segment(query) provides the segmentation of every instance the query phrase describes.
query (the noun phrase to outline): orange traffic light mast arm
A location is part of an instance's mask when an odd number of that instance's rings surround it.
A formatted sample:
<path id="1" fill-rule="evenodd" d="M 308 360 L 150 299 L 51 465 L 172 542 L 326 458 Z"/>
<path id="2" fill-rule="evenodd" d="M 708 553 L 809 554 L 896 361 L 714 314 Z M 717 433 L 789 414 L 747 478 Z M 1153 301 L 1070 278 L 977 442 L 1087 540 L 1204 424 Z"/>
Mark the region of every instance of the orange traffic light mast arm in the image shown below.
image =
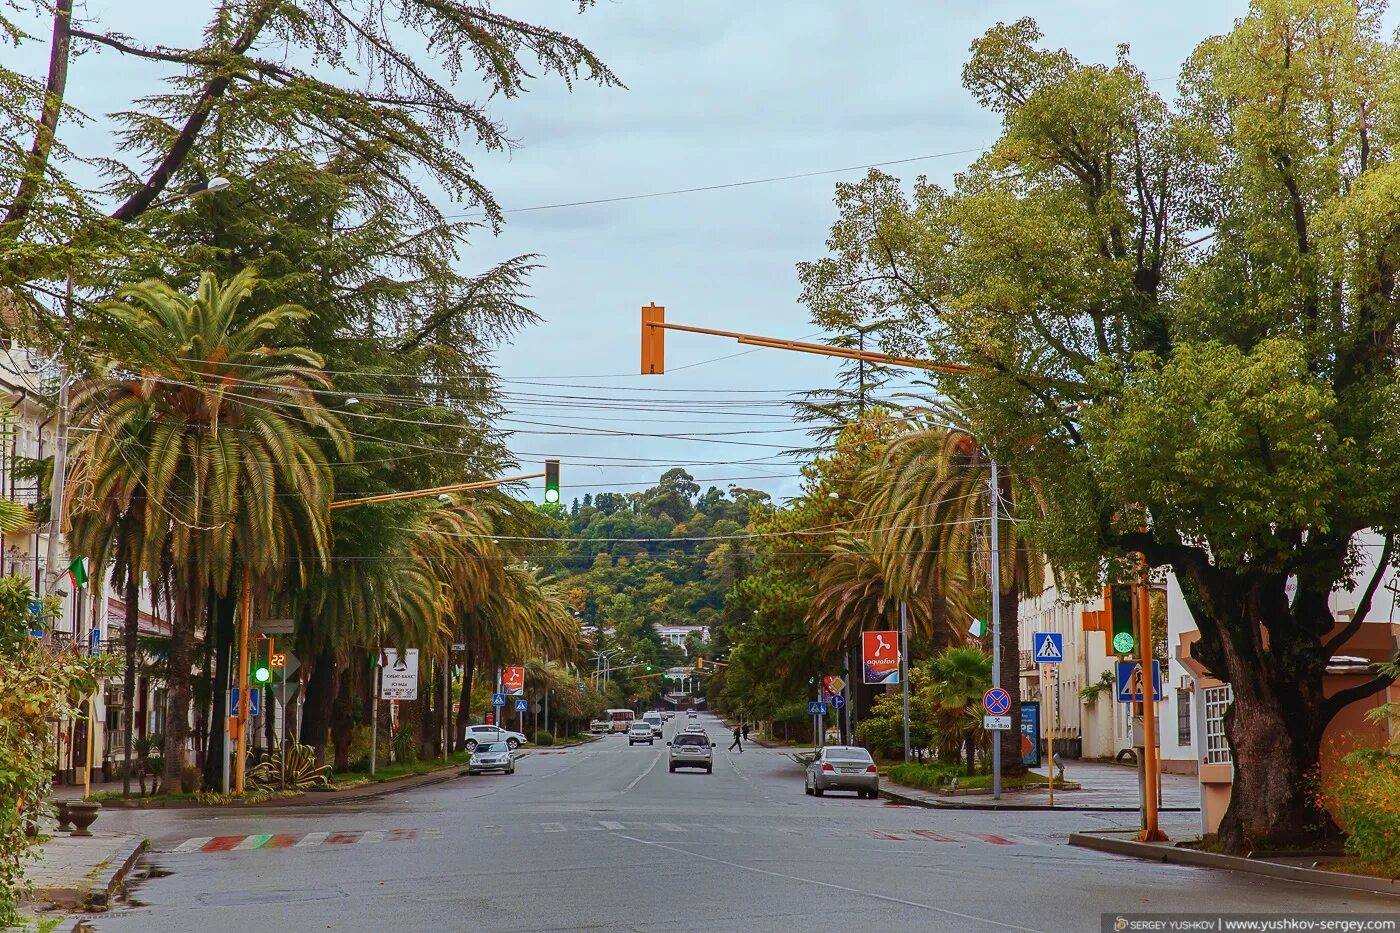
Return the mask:
<path id="1" fill-rule="evenodd" d="M 333 510 L 367 504 L 388 502 L 448 493 L 492 488 L 509 483 L 546 477 L 546 472 L 528 474 L 409 491 L 381 494 L 362 498 L 342 500 L 330 504 L 329 508 Z"/>
<path id="2" fill-rule="evenodd" d="M 664 322 L 664 307 L 651 305 L 642 308 L 642 374 L 664 374 L 664 330 L 673 330 L 729 338 L 746 345 L 822 355 L 902 367 L 962 375 L 980 371 L 973 367 L 820 344 Z"/>

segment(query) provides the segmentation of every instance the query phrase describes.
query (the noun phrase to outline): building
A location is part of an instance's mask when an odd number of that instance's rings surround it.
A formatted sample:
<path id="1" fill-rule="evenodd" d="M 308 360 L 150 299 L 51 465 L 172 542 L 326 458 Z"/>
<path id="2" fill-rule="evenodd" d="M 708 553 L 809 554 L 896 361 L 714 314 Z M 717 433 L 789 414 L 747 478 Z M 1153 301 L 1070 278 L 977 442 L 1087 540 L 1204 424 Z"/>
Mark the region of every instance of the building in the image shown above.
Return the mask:
<path id="1" fill-rule="evenodd" d="M 678 626 L 669 626 L 655 625 L 656 630 L 663 641 L 667 643 L 683 649 L 689 636 L 693 633 L 697 635 L 702 642 L 709 642 L 709 627 L 700 625 Z"/>

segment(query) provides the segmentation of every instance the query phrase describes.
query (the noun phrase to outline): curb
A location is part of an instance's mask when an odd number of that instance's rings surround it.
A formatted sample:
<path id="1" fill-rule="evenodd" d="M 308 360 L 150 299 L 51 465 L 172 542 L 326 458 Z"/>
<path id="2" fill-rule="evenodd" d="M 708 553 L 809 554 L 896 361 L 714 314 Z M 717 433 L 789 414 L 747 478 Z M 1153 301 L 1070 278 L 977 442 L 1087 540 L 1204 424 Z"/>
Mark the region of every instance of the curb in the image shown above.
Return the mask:
<path id="1" fill-rule="evenodd" d="M 138 836 L 133 839 L 131 849 L 125 856 L 114 859 L 96 876 L 91 885 L 85 888 L 62 886 L 34 889 L 29 899 L 50 903 L 64 910 L 76 910 L 105 911 L 109 907 L 114 894 L 121 886 L 126 876 L 149 847 L 149 840 Z"/>
<path id="2" fill-rule="evenodd" d="M 1273 863 L 1259 860 L 1181 848 L 1169 844 L 1139 842 L 1134 839 L 1121 839 L 1095 833 L 1080 832 L 1069 835 L 1069 845 L 1120 855 L 1169 863 L 1229 870 L 1286 880 L 1298 881 L 1351 890 L 1400 896 L 1400 881 L 1339 873 Z"/>
<path id="3" fill-rule="evenodd" d="M 998 802 L 968 803 L 928 799 L 889 789 L 883 781 L 880 792 L 881 796 L 899 803 L 933 809 L 980 811 L 1034 811 L 1057 812 L 1140 812 L 1137 806 L 1090 805 L 1034 803 Z M 1158 812 L 1199 812 L 1198 808 L 1172 807 L 1161 807 Z"/>

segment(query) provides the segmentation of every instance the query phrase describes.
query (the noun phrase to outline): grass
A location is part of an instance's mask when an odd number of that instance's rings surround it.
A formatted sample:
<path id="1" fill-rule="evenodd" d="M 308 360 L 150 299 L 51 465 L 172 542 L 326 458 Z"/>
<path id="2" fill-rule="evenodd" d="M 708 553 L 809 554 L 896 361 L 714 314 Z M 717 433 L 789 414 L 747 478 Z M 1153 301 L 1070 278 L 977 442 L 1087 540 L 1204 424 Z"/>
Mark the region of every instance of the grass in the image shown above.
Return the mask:
<path id="1" fill-rule="evenodd" d="M 1315 866 L 1317 870 L 1358 875 L 1389 880 L 1400 880 L 1394 872 L 1388 871 L 1382 867 L 1370 864 L 1354 856 L 1349 856 L 1344 858 L 1328 861 L 1321 861 Z"/>
<path id="2" fill-rule="evenodd" d="M 373 782 L 378 783 L 404 777 L 425 774 L 445 768 L 463 765 L 469 760 L 471 753 L 464 751 L 451 754 L 445 764 L 441 758 L 423 759 L 408 763 L 397 763 L 378 768 L 373 776 L 363 771 L 352 771 L 338 772 L 331 775 L 331 783 L 337 790 Z"/>
<path id="3" fill-rule="evenodd" d="M 938 762 L 923 765 L 899 763 L 884 770 L 889 779 L 905 785 L 936 791 L 951 790 L 950 781 L 955 776 L 958 781 L 957 790 L 991 789 L 993 785 L 993 776 L 989 774 L 965 775 L 958 767 Z M 1004 790 L 1048 786 L 1048 779 L 1043 775 L 1029 771 L 1026 775 L 1003 777 L 1001 784 Z M 1057 787 L 1061 786 L 1057 780 Z"/>

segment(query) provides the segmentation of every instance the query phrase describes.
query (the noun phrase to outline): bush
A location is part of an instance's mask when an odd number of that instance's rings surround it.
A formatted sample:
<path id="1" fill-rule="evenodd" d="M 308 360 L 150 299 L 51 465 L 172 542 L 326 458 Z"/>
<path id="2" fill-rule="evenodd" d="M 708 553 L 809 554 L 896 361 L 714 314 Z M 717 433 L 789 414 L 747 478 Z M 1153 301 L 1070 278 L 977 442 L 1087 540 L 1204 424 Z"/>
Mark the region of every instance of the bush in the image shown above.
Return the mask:
<path id="1" fill-rule="evenodd" d="M 891 780 L 910 786 L 933 790 L 941 789 L 945 785 L 960 772 L 957 766 L 939 762 L 930 764 L 923 765 L 902 763 L 889 767 L 886 773 Z"/>
<path id="2" fill-rule="evenodd" d="M 202 790 L 203 774 L 201 770 L 193 766 L 186 766 L 181 770 L 180 792 L 187 794 L 197 793 Z"/>
<path id="3" fill-rule="evenodd" d="M 403 727 L 394 735 L 393 742 L 395 761 L 401 764 L 411 764 L 417 761 L 418 757 L 417 739 L 416 730 L 409 727 Z"/>
<path id="4" fill-rule="evenodd" d="M 531 741 L 538 746 L 543 747 L 552 746 L 555 742 L 554 736 L 549 732 L 542 730 L 537 730 L 532 737 Z"/>
<path id="5" fill-rule="evenodd" d="M 352 760 L 348 763 L 347 770 L 352 773 L 368 773 L 369 769 L 369 758 L 367 754 L 358 758 Z"/>
<path id="6" fill-rule="evenodd" d="M 1329 809 L 1347 833 L 1346 848 L 1367 867 L 1394 877 L 1400 876 L 1400 755 L 1382 750 L 1359 750 L 1340 757 L 1323 779 L 1319 794 L 1319 801 Z"/>

